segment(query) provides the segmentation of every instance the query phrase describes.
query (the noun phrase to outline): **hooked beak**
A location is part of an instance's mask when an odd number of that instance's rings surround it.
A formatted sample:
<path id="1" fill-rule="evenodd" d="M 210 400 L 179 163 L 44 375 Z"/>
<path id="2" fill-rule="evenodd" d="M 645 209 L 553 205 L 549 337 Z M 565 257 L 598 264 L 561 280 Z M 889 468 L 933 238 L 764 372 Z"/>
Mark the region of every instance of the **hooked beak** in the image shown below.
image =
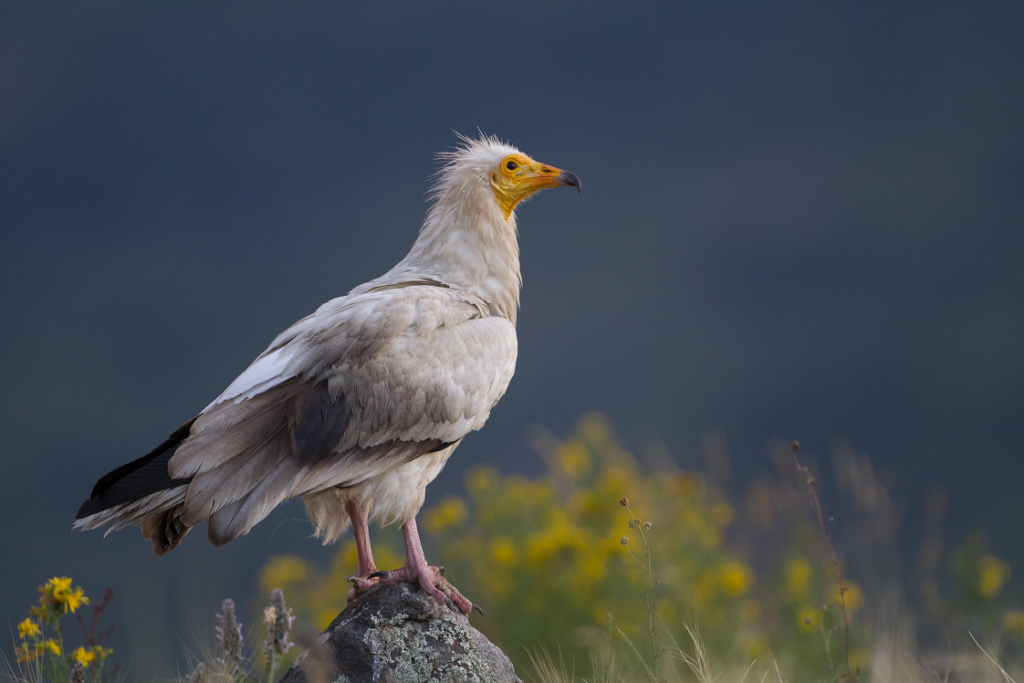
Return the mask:
<path id="1" fill-rule="evenodd" d="M 581 186 L 580 181 L 577 175 L 568 171 L 563 171 L 555 178 L 562 185 L 572 186 L 577 188 L 578 194 L 581 190 Z"/>
<path id="2" fill-rule="evenodd" d="M 531 193 L 543 189 L 567 185 L 577 188 L 578 194 L 581 189 L 580 180 L 576 174 L 544 164 L 536 164 L 527 169 L 527 174 L 519 181 L 528 187 Z"/>

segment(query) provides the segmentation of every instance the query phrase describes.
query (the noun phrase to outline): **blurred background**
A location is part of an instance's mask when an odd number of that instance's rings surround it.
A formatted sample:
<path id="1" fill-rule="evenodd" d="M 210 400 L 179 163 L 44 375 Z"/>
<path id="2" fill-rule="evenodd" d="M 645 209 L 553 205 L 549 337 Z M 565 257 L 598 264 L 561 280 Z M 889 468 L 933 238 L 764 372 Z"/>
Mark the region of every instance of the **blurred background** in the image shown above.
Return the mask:
<path id="1" fill-rule="evenodd" d="M 107 536 L 72 532 L 73 515 L 100 475 L 147 452 L 210 401 L 286 326 L 401 260 L 417 234 L 437 153 L 480 129 L 581 177 L 584 192 L 549 191 L 518 209 L 524 283 L 516 377 L 484 430 L 467 439 L 428 493 L 428 505 L 462 488 L 466 468 L 482 464 L 535 477 L 545 465 L 531 446 L 536 424 L 564 437 L 589 410 L 605 413 L 625 447 L 698 470 L 726 451 L 731 474 L 722 486 L 740 488 L 769 471 L 772 438 L 800 439 L 807 461 L 827 471 L 836 447 L 866 454 L 902 510 L 904 546 L 916 550 L 930 491 L 946 491 L 945 535 L 951 542 L 983 529 L 991 551 L 1008 560 L 1013 583 L 1024 577 L 1024 154 L 1024 7 L 1019 3 L 934 4 L 522 3 L 489 6 L 473 3 L 255 4 L 3 3 L 0 8 L 0 543 L 0 616 L 11 624 L 21 619 L 46 577 L 72 575 L 92 596 L 114 587 L 115 649 L 138 675 L 163 675 L 193 643 L 193 624 L 209 622 L 224 596 L 248 605 L 267 557 L 290 552 L 323 563 L 334 553 L 313 541 L 300 504 L 285 505 L 239 542 L 214 551 L 200 528 L 175 552 L 158 560 L 135 529 Z"/>

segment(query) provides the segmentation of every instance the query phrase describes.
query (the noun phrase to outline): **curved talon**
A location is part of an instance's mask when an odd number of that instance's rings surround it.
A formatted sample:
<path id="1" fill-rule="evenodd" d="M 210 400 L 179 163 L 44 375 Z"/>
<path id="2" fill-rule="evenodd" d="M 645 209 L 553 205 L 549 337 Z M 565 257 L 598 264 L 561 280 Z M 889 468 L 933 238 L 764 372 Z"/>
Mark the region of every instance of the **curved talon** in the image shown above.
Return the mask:
<path id="1" fill-rule="evenodd" d="M 472 605 L 472 609 L 475 610 L 480 613 L 481 617 L 483 617 L 484 613 L 481 607 L 475 603 L 471 603 Z"/>
<path id="2" fill-rule="evenodd" d="M 439 574 L 443 577 L 445 573 L 445 567 L 443 566 L 437 566 L 437 570 Z"/>
<path id="3" fill-rule="evenodd" d="M 380 578 L 387 578 L 390 572 L 381 570 L 368 575 L 367 579 Z"/>

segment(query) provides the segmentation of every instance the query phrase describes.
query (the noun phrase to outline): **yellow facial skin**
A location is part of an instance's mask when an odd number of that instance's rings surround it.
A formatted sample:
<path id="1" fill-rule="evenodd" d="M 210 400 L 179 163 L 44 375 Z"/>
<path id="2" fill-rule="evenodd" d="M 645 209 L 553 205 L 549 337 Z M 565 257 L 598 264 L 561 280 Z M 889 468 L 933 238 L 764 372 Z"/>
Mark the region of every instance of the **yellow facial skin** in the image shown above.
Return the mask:
<path id="1" fill-rule="evenodd" d="M 498 204 L 507 220 L 518 203 L 543 189 L 565 185 L 580 187 L 579 179 L 574 174 L 533 160 L 523 154 L 512 154 L 505 157 L 490 173 L 490 182 Z"/>

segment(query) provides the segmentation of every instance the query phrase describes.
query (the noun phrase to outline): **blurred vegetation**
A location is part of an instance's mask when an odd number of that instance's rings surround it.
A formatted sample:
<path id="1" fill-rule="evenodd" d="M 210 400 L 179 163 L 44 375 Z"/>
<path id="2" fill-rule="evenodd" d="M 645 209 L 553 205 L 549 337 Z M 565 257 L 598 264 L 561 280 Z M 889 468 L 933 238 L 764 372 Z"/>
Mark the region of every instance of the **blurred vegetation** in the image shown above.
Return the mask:
<path id="1" fill-rule="evenodd" d="M 542 645 L 583 671 L 610 652 L 626 652 L 641 670 L 673 647 L 690 656 L 697 654 L 686 628 L 697 628 L 707 656 L 719 662 L 749 662 L 774 656 L 786 674 L 800 680 L 838 677 L 845 670 L 843 622 L 837 576 L 787 444 L 779 444 L 771 453 L 777 476 L 758 478 L 739 494 L 728 496 L 729 466 L 723 439 L 712 435 L 705 444 L 705 471 L 680 470 L 664 449 L 653 448 L 642 463 L 618 444 L 606 417 L 589 414 L 565 440 L 540 431 L 531 440 L 548 467 L 545 475 L 534 479 L 481 467 L 467 472 L 464 495 L 448 497 L 420 513 L 429 561 L 446 567 L 446 578 L 483 607 L 486 617 L 473 623 L 507 652 L 520 670 L 529 669 L 531 652 Z M 1011 572 L 1006 563 L 987 552 L 979 536 L 952 554 L 949 599 L 938 594 L 936 568 L 922 561 L 919 591 L 900 586 L 896 532 L 901 518 L 884 484 L 866 458 L 840 446 L 831 463 L 845 504 L 824 506 L 850 516 L 849 533 L 836 541 L 841 558 L 849 550 L 854 561 L 845 567 L 846 606 L 851 618 L 850 659 L 853 668 L 871 669 L 873 647 L 918 618 L 926 619 L 935 643 L 962 643 L 970 632 L 995 646 L 1002 656 L 1018 657 L 1024 634 L 1024 612 L 1010 608 L 1003 590 Z M 323 628 L 345 607 L 349 576 L 357 568 L 354 542 L 342 544 L 329 570 L 320 570 L 298 556 L 276 556 L 265 565 L 259 580 L 264 591 L 283 587 L 299 617 Z M 393 568 L 405 563 L 398 535 L 374 535 L 376 565 Z M 934 539 L 926 533 L 921 554 L 934 553 Z M 916 598 L 922 614 L 908 613 L 907 597 Z M 652 571 L 648 574 L 644 541 L 649 542 Z M 646 612 L 652 583 L 651 616 Z"/>
<path id="2" fill-rule="evenodd" d="M 839 442 L 831 454 L 832 481 L 823 486 L 827 538 L 809 504 L 807 477 L 817 477 L 813 459 L 806 474 L 797 468 L 791 444 L 780 442 L 768 449 L 776 473 L 756 477 L 741 490 L 732 485 L 728 454 L 723 437 L 711 433 L 704 442 L 705 465 L 700 471 L 680 469 L 665 448 L 653 445 L 639 459 L 619 445 L 606 417 L 589 414 L 564 440 L 538 429 L 530 442 L 546 464 L 546 473 L 534 479 L 482 467 L 467 472 L 463 496 L 448 496 L 419 515 L 430 561 L 446 567 L 446 578 L 483 607 L 487 617 L 473 623 L 508 654 L 520 672 L 533 672 L 540 681 L 698 680 L 745 680 L 754 662 L 761 680 L 846 680 L 846 642 L 837 572 L 830 559 L 829 542 L 837 549 L 844 577 L 846 610 L 850 618 L 849 659 L 856 680 L 1021 680 L 1024 620 L 1020 594 L 1010 592 L 1011 566 L 988 550 L 984 537 L 976 533 L 949 552 L 942 532 L 946 493 L 938 486 L 928 494 L 919 537 L 909 553 L 900 543 L 903 509 L 893 500 L 891 485 L 866 456 Z M 245 638 L 232 601 L 226 599 L 217 618 L 217 647 L 180 678 L 191 683 L 274 679 L 298 654 L 289 639 L 294 618 L 323 630 L 345 606 L 357 559 L 354 541 L 343 542 L 329 567 L 321 568 L 298 556 L 273 556 L 262 569 L 258 581 L 270 605 L 263 610 L 259 636 Z M 1 676 L 12 681 L 106 682 L 114 671 L 99 621 L 110 600 L 110 591 L 93 609 L 89 625 L 77 612 L 91 600 L 67 577 L 54 577 L 40 587 L 40 601 L 17 626 L 15 662 Z M 400 534 L 392 528 L 373 534 L 377 566 L 394 569 L 405 563 Z M 72 614 L 81 626 L 83 646 L 68 646 L 62 624 Z M 917 557 L 912 571 L 901 568 L 900 558 Z"/>

